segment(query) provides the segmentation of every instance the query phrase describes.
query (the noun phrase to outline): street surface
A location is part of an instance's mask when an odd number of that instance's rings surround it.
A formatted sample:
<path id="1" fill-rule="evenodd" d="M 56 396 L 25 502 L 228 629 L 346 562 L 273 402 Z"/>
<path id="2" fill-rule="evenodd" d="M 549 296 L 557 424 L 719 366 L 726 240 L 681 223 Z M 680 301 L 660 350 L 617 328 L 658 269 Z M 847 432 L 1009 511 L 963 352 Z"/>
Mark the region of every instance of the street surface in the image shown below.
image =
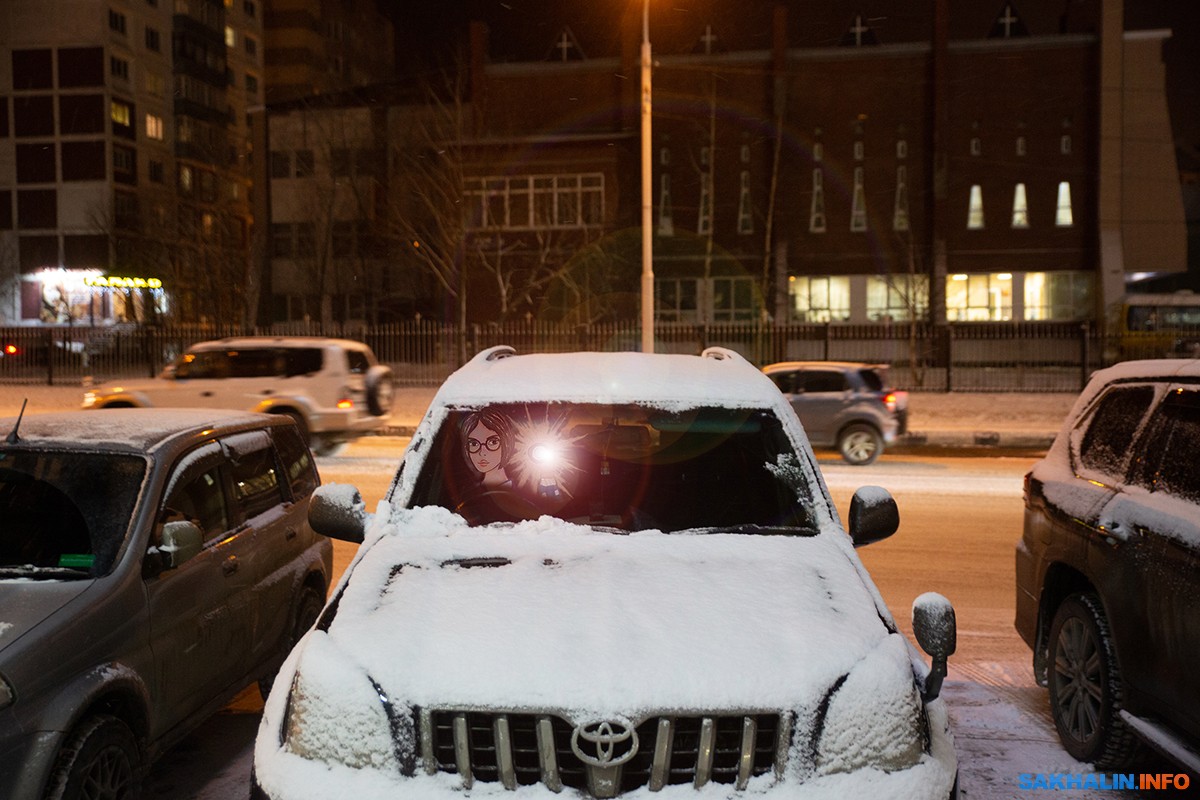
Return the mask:
<path id="1" fill-rule="evenodd" d="M 983 800 L 1030 797 L 1018 784 L 1021 773 L 1087 775 L 1093 768 L 1075 761 L 1061 749 L 1048 713 L 1046 694 L 1032 679 L 1029 651 L 1013 629 L 1013 550 L 1022 528 L 1022 478 L 1037 455 L 973 457 L 888 454 L 869 467 L 850 467 L 829 453 L 818 453 L 822 469 L 840 513 L 846 517 L 852 492 L 861 485 L 883 485 L 898 499 L 902 523 L 896 536 L 858 551 L 902 630 L 911 637 L 911 603 L 925 591 L 939 591 L 954 603 L 958 624 L 958 645 L 944 690 L 960 760 L 960 782 L 965 797 Z M 151 770 L 146 797 L 158 800 L 228 800 L 247 797 L 254 737 L 263 703 L 253 687 L 169 753 Z M 380 436 L 355 443 L 340 457 L 317 459 L 323 481 L 358 485 L 371 511 L 385 491 L 407 440 Z M 1134 798 L 1135 792 L 1073 790 L 1053 792 L 1056 798 Z M 339 575 L 356 553 L 356 546 L 335 541 L 335 570 Z M 1147 762 L 1141 772 L 1177 771 L 1163 763 Z"/>

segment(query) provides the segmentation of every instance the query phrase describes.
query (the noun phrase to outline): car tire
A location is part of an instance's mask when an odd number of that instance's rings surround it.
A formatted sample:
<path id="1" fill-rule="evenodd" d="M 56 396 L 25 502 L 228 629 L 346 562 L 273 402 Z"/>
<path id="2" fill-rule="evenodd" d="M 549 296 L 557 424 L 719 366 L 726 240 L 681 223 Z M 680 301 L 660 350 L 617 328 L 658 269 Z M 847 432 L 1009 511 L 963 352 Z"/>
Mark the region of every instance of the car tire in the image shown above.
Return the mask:
<path id="1" fill-rule="evenodd" d="M 875 461 L 882 452 L 884 445 L 882 435 L 874 426 L 864 423 L 854 423 L 844 428 L 839 434 L 837 442 L 837 449 L 844 460 L 853 465 L 867 465 Z"/>
<path id="2" fill-rule="evenodd" d="M 295 608 L 295 614 L 293 618 L 293 624 L 283 644 L 282 657 L 286 657 L 304 635 L 318 619 L 324 607 L 324 600 L 321 594 L 310 585 L 306 585 L 301 592 Z M 278 669 L 258 681 L 259 690 L 264 703 L 268 697 L 278 674 Z"/>
<path id="3" fill-rule="evenodd" d="M 365 378 L 368 410 L 374 416 L 384 416 L 391 413 L 395 396 L 393 375 L 390 368 L 382 365 L 376 365 L 369 369 Z"/>
<path id="4" fill-rule="evenodd" d="M 59 755 L 45 796 L 47 800 L 132 800 L 140 796 L 142 775 L 141 756 L 135 737 L 127 725 L 118 718 L 107 715 L 98 715 L 87 718 L 71 732 Z"/>
<path id="5" fill-rule="evenodd" d="M 1072 595 L 1065 599 L 1056 611 L 1050 630 L 1048 668 L 1048 686 L 1051 711 L 1060 740 L 1067 752 L 1079 761 L 1091 763 L 1104 770 L 1124 767 L 1131 763 L 1139 745 L 1136 736 L 1119 716 L 1123 695 L 1122 678 L 1106 615 L 1096 593 L 1087 592 Z"/>

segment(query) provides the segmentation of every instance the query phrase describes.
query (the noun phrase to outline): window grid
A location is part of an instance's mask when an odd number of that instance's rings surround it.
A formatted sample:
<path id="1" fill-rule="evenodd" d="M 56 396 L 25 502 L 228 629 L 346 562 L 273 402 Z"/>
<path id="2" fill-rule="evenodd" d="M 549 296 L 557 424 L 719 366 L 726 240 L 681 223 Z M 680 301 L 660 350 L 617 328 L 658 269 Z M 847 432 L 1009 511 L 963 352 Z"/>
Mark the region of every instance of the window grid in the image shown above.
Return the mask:
<path id="1" fill-rule="evenodd" d="M 738 234 L 752 234 L 754 230 L 751 201 L 750 180 L 750 172 L 744 169 L 740 174 L 740 184 L 738 218 Z"/>
<path id="2" fill-rule="evenodd" d="M 868 230 L 867 212 L 865 196 L 865 169 L 857 166 L 854 170 L 854 179 L 851 214 L 850 230 L 856 232 L 864 232 Z"/>
<path id="3" fill-rule="evenodd" d="M 469 178 L 464 181 L 464 192 L 468 211 L 466 223 L 469 229 L 503 229 L 518 230 L 583 228 L 601 225 L 604 220 L 604 182 L 602 173 L 581 173 L 577 174 Z"/>

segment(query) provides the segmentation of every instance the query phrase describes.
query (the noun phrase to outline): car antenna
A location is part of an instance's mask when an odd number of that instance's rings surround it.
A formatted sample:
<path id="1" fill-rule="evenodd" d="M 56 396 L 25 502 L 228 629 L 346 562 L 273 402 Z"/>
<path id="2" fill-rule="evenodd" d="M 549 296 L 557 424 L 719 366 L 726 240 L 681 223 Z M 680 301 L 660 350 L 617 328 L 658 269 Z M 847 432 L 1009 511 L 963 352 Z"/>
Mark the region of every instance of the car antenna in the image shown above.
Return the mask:
<path id="1" fill-rule="evenodd" d="M 7 436 L 5 441 L 9 444 L 17 444 L 19 441 L 18 431 L 29 398 L 25 398 L 22 404 L 22 407 L 12 431 Z"/>

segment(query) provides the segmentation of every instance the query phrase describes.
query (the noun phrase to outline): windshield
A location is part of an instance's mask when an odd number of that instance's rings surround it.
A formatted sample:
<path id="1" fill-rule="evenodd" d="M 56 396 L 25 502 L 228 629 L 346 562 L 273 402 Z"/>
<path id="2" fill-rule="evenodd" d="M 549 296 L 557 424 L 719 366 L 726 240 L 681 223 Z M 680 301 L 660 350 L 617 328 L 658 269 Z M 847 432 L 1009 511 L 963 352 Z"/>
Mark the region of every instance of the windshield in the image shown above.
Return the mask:
<path id="1" fill-rule="evenodd" d="M 778 419 L 770 411 L 703 408 L 674 414 L 638 406 L 529 403 L 490 406 L 451 412 L 444 423 L 416 485 L 412 506 L 437 505 L 456 511 L 473 524 L 536 518 L 546 514 L 573 522 L 627 530 L 653 529 L 671 531 L 702 528 L 784 530 L 813 527 L 808 514 L 813 493 Z"/>
<path id="2" fill-rule="evenodd" d="M 146 467 L 143 457 L 125 455 L 10 450 L 0 453 L 0 575 L 99 576 L 110 571 L 127 533 Z"/>

